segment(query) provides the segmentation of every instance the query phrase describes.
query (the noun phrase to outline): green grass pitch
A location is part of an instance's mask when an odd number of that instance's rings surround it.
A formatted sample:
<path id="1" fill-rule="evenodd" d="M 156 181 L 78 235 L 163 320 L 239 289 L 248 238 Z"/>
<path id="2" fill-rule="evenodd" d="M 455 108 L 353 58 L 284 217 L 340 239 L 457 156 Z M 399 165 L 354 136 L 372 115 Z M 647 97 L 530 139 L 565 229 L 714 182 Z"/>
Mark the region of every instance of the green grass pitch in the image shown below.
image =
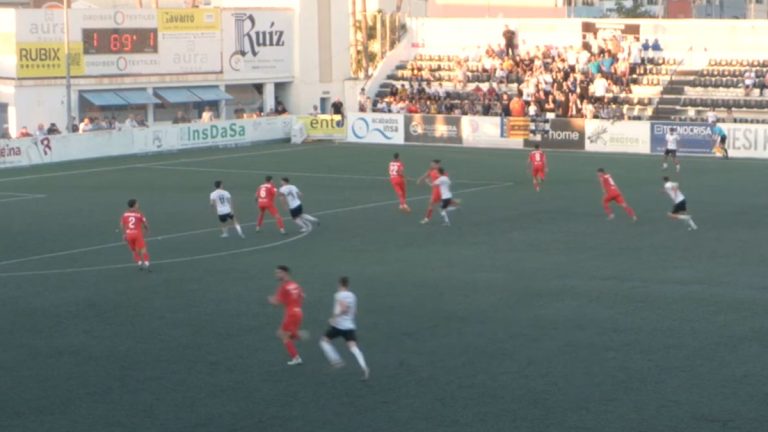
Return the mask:
<path id="1" fill-rule="evenodd" d="M 700 229 L 695 233 L 665 216 L 672 203 L 662 191 L 660 157 L 551 152 L 549 177 L 541 193 L 534 193 L 525 169 L 527 152 L 436 147 L 277 144 L 92 161 L 0 171 L 0 329 L 0 431 L 591 431 L 759 431 L 768 423 L 768 329 L 765 267 L 766 236 L 765 161 L 685 158 L 678 180 Z M 392 152 L 400 151 L 410 179 L 422 174 L 431 158 L 441 158 L 454 182 L 454 195 L 464 201 L 451 226 L 419 225 L 429 188 L 408 183 L 413 214 L 401 214 L 385 174 Z M 361 384 L 354 359 L 339 345 L 348 367 L 331 371 L 315 341 L 327 326 L 336 279 L 348 274 L 360 302 L 360 343 L 372 369 L 371 381 Z M 305 193 L 305 210 L 321 218 L 322 225 L 302 238 L 291 221 L 288 236 L 280 236 L 272 222 L 256 234 L 253 193 L 265 174 L 286 175 Z M 299 346 L 305 365 L 286 368 L 287 356 L 274 334 L 282 313 L 265 302 L 274 289 L 273 267 L 287 263 L 307 292 L 304 326 L 313 337 Z M 115 229 L 127 198 L 137 197 L 151 224 L 153 274 L 138 272 Z M 216 178 L 232 193 L 248 238 L 221 238 L 207 199 Z M 640 219 L 635 225 L 618 209 L 616 221 L 605 221 L 595 171 L 600 166 L 611 172 Z"/>

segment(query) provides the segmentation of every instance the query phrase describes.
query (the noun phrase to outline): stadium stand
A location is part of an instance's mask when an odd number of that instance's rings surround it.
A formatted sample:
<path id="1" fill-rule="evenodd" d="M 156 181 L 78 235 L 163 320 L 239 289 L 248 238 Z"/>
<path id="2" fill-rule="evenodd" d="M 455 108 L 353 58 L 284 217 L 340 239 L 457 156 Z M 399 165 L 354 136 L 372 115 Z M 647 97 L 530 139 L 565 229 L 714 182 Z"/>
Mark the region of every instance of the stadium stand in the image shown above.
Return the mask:
<path id="1" fill-rule="evenodd" d="M 386 79 L 380 86 L 371 105 L 372 111 L 472 115 L 511 115 L 506 110 L 509 101 L 517 94 L 524 100 L 528 116 L 606 118 L 646 120 L 653 116 L 656 103 L 680 63 L 676 58 L 644 57 L 637 63 L 632 63 L 629 54 L 615 55 L 609 50 L 602 50 L 595 56 L 583 48 L 565 47 L 538 47 L 518 55 L 513 60 L 506 57 L 500 45 L 496 48 L 489 45 L 485 50 L 478 49 L 472 53 L 417 53 L 410 60 L 402 62 L 389 72 Z M 600 74 L 606 79 L 598 80 Z"/>
<path id="2" fill-rule="evenodd" d="M 768 94 L 766 90 L 768 65 L 768 60 L 745 59 L 710 59 L 704 68 L 678 71 L 663 90 L 652 119 L 656 120 L 705 121 L 714 115 L 729 122 L 742 123 L 768 123 Z"/>

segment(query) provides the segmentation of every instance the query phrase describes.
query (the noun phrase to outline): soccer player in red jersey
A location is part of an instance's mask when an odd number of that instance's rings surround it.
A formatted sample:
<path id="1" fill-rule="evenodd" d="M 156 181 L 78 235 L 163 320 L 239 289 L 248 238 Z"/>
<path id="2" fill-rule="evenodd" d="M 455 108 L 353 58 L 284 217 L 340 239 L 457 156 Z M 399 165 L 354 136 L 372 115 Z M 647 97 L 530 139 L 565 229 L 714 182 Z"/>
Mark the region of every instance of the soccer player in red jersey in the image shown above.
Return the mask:
<path id="1" fill-rule="evenodd" d="M 134 260 L 138 265 L 140 270 L 149 270 L 149 258 L 144 237 L 144 232 L 150 230 L 145 216 L 140 212 L 138 201 L 132 198 L 127 201 L 128 208 L 121 217 L 120 224 L 120 228 L 124 234 L 124 239 L 133 254 Z"/>
<path id="2" fill-rule="evenodd" d="M 400 159 L 399 153 L 395 153 L 392 160 L 389 164 L 388 170 L 392 186 L 399 200 L 399 210 L 406 212 L 410 212 L 411 210 L 407 204 L 406 191 L 406 180 L 404 170 L 405 170 L 403 162 Z"/>
<path id="3" fill-rule="evenodd" d="M 528 162 L 532 175 L 534 188 L 538 193 L 540 190 L 540 185 L 545 179 L 545 175 L 548 169 L 547 166 L 547 161 L 545 153 L 541 150 L 539 144 L 535 144 L 534 149 L 530 154 Z"/>
<path id="4" fill-rule="evenodd" d="M 277 194 L 277 190 L 272 181 L 272 176 L 265 176 L 265 183 L 259 186 L 256 193 L 256 198 L 259 214 L 256 227 L 256 231 L 260 231 L 264 218 L 265 213 L 269 212 L 271 216 L 275 219 L 281 234 L 285 234 L 285 226 L 283 220 L 278 211 L 275 205 L 275 198 Z"/>
<path id="5" fill-rule="evenodd" d="M 637 221 L 637 217 L 634 211 L 626 202 L 618 187 L 610 175 L 602 168 L 597 168 L 597 175 L 604 192 L 603 201 L 603 206 L 609 220 L 613 220 L 615 216 L 609 204 L 613 201 L 624 209 L 627 214 L 633 221 Z"/>
<path id="6" fill-rule="evenodd" d="M 430 221 L 433 211 L 433 207 L 436 205 L 441 204 L 442 200 L 439 186 L 433 184 L 441 175 L 439 171 L 441 167 L 441 161 L 435 158 L 431 163 L 428 171 L 418 179 L 417 183 L 420 183 L 428 178 L 429 180 L 428 184 L 432 185 L 432 192 L 425 217 L 420 223 L 425 224 Z"/>
<path id="7" fill-rule="evenodd" d="M 300 328 L 303 316 L 302 307 L 303 301 L 305 296 L 303 290 L 291 277 L 289 267 L 282 265 L 276 267 L 275 274 L 276 278 L 280 283 L 275 294 L 267 298 L 272 305 L 282 305 L 284 309 L 284 317 L 281 326 L 277 331 L 277 335 L 283 343 L 291 359 L 287 364 L 290 366 L 303 364 L 294 343 L 294 340 L 300 338 L 301 334 Z"/>

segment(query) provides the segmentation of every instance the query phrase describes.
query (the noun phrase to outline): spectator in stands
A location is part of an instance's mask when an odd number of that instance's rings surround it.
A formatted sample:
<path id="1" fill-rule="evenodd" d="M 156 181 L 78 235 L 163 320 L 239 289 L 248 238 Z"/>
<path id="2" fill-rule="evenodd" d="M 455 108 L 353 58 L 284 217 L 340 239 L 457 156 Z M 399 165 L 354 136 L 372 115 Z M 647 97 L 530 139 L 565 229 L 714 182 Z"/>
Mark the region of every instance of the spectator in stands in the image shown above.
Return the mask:
<path id="1" fill-rule="evenodd" d="M 596 111 L 595 106 L 588 100 L 590 99 L 586 99 L 583 103 L 582 108 L 583 117 L 587 119 L 594 119 L 595 117 Z"/>
<path id="2" fill-rule="evenodd" d="M 646 64 L 647 61 L 650 55 L 651 45 L 648 40 L 649 39 L 645 39 L 645 40 L 641 46 L 642 52 L 642 64 Z"/>
<path id="3" fill-rule="evenodd" d="M 595 103 L 601 102 L 605 102 L 606 97 L 609 85 L 608 82 L 602 74 L 598 74 L 593 84 L 593 91 Z"/>
<path id="4" fill-rule="evenodd" d="M 359 92 L 358 97 L 358 111 L 361 112 L 367 112 L 368 110 L 367 103 L 366 105 L 367 95 L 365 89 L 365 87 L 362 87 Z"/>
<path id="5" fill-rule="evenodd" d="M 176 115 L 172 121 L 172 124 L 181 124 L 190 123 L 190 119 L 187 116 L 183 111 L 177 111 Z"/>
<path id="6" fill-rule="evenodd" d="M 345 117 L 344 106 L 340 98 L 336 98 L 334 102 L 331 105 L 331 111 L 332 115 L 337 116 L 341 116 L 341 117 L 343 121 Z"/>
<path id="7" fill-rule="evenodd" d="M 518 90 L 518 94 L 510 101 L 509 106 L 510 115 L 513 117 L 524 117 L 526 114 L 526 107 L 525 103 L 522 98 L 522 92 Z"/>
<path id="8" fill-rule="evenodd" d="M 600 64 L 600 72 L 604 75 L 610 77 L 613 72 L 614 59 L 611 50 L 607 50 L 601 55 Z"/>
<path id="9" fill-rule="evenodd" d="M 316 117 L 320 115 L 320 111 L 319 110 L 318 105 L 313 105 L 312 110 L 309 114 L 311 116 Z"/>
<path id="10" fill-rule="evenodd" d="M 49 135 L 56 135 L 61 134 L 61 131 L 58 126 L 54 123 L 50 123 L 49 127 L 47 129 L 46 134 Z"/>
<path id="11" fill-rule="evenodd" d="M 202 123 L 209 123 L 215 121 L 215 118 L 214 113 L 211 107 L 212 106 L 205 106 L 204 110 L 201 116 L 200 121 Z"/>
<path id="12" fill-rule="evenodd" d="M 527 110 L 527 114 L 529 118 L 534 119 L 538 118 L 539 116 L 539 109 L 537 104 L 533 103 L 532 103 L 528 105 Z"/>
<path id="13" fill-rule="evenodd" d="M 639 37 L 635 37 L 630 46 L 629 60 L 630 64 L 630 73 L 633 74 L 637 73 L 638 67 L 642 64 L 643 54 L 643 49 L 641 43 L 640 45 Z"/>
<path id="14" fill-rule="evenodd" d="M 90 118 L 86 116 L 87 117 L 84 117 L 82 122 L 80 123 L 78 132 L 82 134 L 83 133 L 90 132 L 93 128 L 93 126 Z"/>
<path id="15" fill-rule="evenodd" d="M 762 78 L 757 81 L 757 87 L 759 90 L 759 96 L 763 97 L 763 92 L 767 87 L 768 89 L 768 73 L 765 73 L 765 74 Z"/>
<path id="16" fill-rule="evenodd" d="M 514 47 L 515 37 L 515 32 L 510 29 L 508 25 L 505 25 L 502 34 L 504 41 L 504 54 L 510 57 L 515 57 Z"/>
<path id="17" fill-rule="evenodd" d="M 12 137 L 8 125 L 3 125 L 3 130 L 1 135 L 0 133 L 0 139 L 11 139 Z"/>
<path id="18" fill-rule="evenodd" d="M 34 136 L 31 134 L 26 126 L 22 126 L 18 133 L 17 132 L 16 138 L 26 138 Z"/>
<path id="19" fill-rule="evenodd" d="M 288 113 L 287 109 L 282 101 L 278 100 L 277 100 L 275 109 L 275 113 L 278 115 L 285 115 Z"/>
<path id="20" fill-rule="evenodd" d="M 657 37 L 653 42 L 651 46 L 651 50 L 654 58 L 660 58 L 663 50 Z"/>
<path id="21" fill-rule="evenodd" d="M 706 117 L 707 123 L 712 124 L 716 123 L 718 119 L 718 117 L 716 113 L 712 107 L 706 114 Z"/>
<path id="22" fill-rule="evenodd" d="M 734 116 L 733 111 L 731 107 L 726 108 L 725 123 L 733 123 L 734 121 Z"/>
<path id="23" fill-rule="evenodd" d="M 47 135 L 47 131 L 44 124 L 43 123 L 39 123 L 35 132 L 35 137 L 39 137 L 37 138 L 43 137 Z"/>
<path id="24" fill-rule="evenodd" d="M 135 128 L 139 127 L 139 126 L 134 115 L 135 114 L 129 114 L 127 118 L 124 123 L 123 127 L 127 129 Z"/>
<path id="25" fill-rule="evenodd" d="M 542 112 L 548 117 L 554 117 L 557 109 L 557 105 L 556 98 L 554 94 L 549 94 L 549 95 L 545 103 Z"/>
<path id="26" fill-rule="evenodd" d="M 756 81 L 756 73 L 752 70 L 747 70 L 744 75 L 744 95 L 745 97 L 750 95 L 755 85 Z"/>

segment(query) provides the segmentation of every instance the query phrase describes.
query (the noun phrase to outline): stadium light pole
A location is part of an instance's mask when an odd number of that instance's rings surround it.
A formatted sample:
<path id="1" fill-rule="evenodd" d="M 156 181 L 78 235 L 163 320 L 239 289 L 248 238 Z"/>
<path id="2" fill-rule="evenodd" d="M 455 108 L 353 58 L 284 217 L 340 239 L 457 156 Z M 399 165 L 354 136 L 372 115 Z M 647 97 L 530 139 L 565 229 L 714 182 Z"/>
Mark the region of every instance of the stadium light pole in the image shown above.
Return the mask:
<path id="1" fill-rule="evenodd" d="M 65 87 L 66 121 L 67 133 L 72 133 L 72 107 L 71 84 L 71 59 L 69 43 L 70 24 L 69 17 L 70 0 L 63 0 L 64 10 L 64 51 L 65 73 Z"/>

